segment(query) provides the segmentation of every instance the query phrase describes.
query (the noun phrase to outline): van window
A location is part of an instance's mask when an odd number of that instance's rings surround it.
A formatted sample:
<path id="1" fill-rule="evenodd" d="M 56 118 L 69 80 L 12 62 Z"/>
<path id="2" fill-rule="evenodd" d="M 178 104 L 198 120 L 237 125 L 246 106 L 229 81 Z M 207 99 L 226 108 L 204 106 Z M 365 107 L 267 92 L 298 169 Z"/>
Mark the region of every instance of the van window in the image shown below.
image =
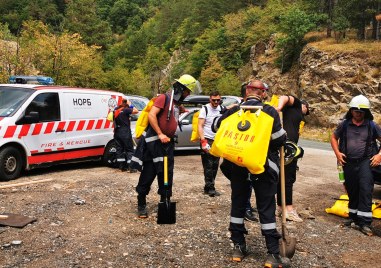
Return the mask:
<path id="1" fill-rule="evenodd" d="M 12 116 L 21 106 L 26 100 L 35 90 L 28 88 L 21 88 L 2 86 L 0 88 L 0 117 L 5 117 Z"/>
<path id="2" fill-rule="evenodd" d="M 39 121 L 42 122 L 56 121 L 60 121 L 61 116 L 60 115 L 60 109 L 59 98 L 58 93 L 42 93 L 38 95 L 37 95 L 29 105 L 26 109 L 25 114 L 26 115 L 27 115 L 31 112 L 38 112 L 39 114 Z"/>

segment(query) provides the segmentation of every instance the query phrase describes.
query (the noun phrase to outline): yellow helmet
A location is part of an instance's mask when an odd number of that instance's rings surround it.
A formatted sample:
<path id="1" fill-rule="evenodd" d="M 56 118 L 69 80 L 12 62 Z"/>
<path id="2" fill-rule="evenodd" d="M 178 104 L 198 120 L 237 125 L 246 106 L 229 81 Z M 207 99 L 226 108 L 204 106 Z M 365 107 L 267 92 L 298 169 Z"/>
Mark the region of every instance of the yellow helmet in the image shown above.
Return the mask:
<path id="1" fill-rule="evenodd" d="M 179 79 L 174 79 L 178 82 L 190 90 L 192 93 L 197 94 L 201 93 L 202 91 L 201 86 L 198 80 L 197 80 L 192 76 L 187 74 L 183 74 Z"/>
<path id="2" fill-rule="evenodd" d="M 285 161 L 285 165 L 287 165 L 289 164 L 295 159 L 303 157 L 304 153 L 304 152 L 303 148 L 299 146 L 295 143 L 289 140 L 287 140 L 285 145 L 284 148 L 285 155 L 284 153 Z"/>

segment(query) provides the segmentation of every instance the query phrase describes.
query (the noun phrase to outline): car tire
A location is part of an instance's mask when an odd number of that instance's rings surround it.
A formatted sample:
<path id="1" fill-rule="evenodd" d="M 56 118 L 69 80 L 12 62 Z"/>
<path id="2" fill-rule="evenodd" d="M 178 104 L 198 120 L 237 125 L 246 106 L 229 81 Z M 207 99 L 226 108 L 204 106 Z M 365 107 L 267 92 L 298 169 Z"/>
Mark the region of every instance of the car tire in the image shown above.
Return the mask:
<path id="1" fill-rule="evenodd" d="M 0 152 L 0 180 L 5 181 L 12 180 L 18 178 L 20 175 L 24 165 L 22 157 L 22 155 L 18 149 L 14 147 L 4 147 Z"/>
<path id="2" fill-rule="evenodd" d="M 113 140 L 109 142 L 105 148 L 105 149 L 102 160 L 103 164 L 106 166 L 114 168 L 117 167 L 116 156 L 116 142 Z"/>

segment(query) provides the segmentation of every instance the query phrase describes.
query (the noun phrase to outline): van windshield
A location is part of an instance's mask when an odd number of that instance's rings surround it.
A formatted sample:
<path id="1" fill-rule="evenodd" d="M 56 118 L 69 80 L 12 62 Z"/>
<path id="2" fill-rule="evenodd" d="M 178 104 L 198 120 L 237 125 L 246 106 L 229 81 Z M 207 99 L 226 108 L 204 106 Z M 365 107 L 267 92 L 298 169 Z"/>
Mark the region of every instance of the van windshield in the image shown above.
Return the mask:
<path id="1" fill-rule="evenodd" d="M 6 86 L 0 86 L 0 117 L 5 117 L 12 116 L 20 107 L 24 102 L 34 91 L 33 89 L 29 88 L 10 87 Z"/>

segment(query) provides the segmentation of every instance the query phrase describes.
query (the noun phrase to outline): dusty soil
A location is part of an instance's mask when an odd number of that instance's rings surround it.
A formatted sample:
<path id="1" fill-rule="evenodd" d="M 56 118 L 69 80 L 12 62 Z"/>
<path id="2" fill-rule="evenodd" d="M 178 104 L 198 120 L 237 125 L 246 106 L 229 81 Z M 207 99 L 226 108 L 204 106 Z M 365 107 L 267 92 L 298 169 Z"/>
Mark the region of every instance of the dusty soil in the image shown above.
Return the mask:
<path id="1" fill-rule="evenodd" d="M 158 199 L 156 182 L 148 198 L 149 218 L 144 220 L 136 218 L 136 196 L 135 189 L 139 174 L 123 173 L 117 170 L 99 166 L 93 163 L 70 165 L 32 171 L 17 180 L 0 184 L 19 183 L 34 180 L 52 178 L 54 181 L 0 190 L 1 212 L 20 214 L 36 218 L 37 221 L 22 228 L 0 227 L 0 267 L 262 267 L 266 256 L 265 244 L 258 223 L 245 222 L 249 231 L 247 242 L 253 253 L 240 264 L 231 263 L 229 259 L 231 248 L 228 230 L 230 203 L 230 191 L 229 182 L 219 171 L 216 185 L 222 196 L 212 198 L 203 194 L 203 180 L 200 156 L 194 153 L 177 155 L 175 159 L 175 180 L 173 201 L 177 201 L 177 223 L 173 225 L 157 225 L 156 216 Z M 380 220 L 375 219 L 373 223 L 376 235 L 372 237 L 367 237 L 354 229 L 340 227 L 343 218 L 325 212 L 344 191 L 336 176 L 335 161 L 333 153 L 329 151 L 305 148 L 305 156 L 299 163 L 300 168 L 295 190 L 295 203 L 300 212 L 307 208 L 314 214 L 315 219 L 304 218 L 304 223 L 288 223 L 289 232 L 298 238 L 296 253 L 292 260 L 292 267 L 374 267 L 378 265 L 381 228 Z M 376 185 L 374 197 L 380 199 L 381 187 Z M 20 245 L 11 244 L 17 240 L 21 241 Z M 278 219 L 279 228 L 282 222 Z"/>

